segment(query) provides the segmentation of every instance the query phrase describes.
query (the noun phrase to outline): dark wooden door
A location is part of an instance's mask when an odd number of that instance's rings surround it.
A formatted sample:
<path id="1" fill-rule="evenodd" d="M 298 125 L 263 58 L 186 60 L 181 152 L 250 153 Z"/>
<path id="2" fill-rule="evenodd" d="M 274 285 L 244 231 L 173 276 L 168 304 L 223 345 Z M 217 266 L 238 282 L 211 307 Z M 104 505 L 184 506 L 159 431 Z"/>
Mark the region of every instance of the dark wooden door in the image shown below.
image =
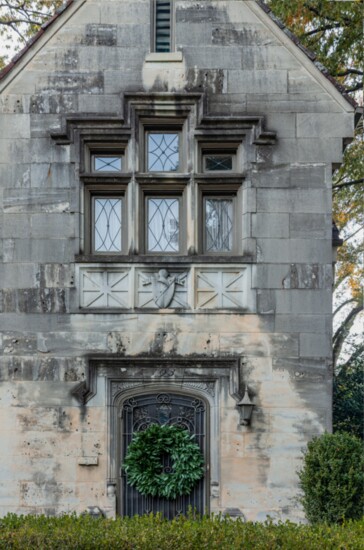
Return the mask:
<path id="1" fill-rule="evenodd" d="M 121 461 L 123 461 L 134 433 L 145 429 L 152 424 L 181 426 L 196 436 L 196 440 L 205 456 L 205 463 L 207 463 L 206 420 L 206 408 L 203 401 L 193 396 L 174 393 L 154 393 L 137 395 L 124 401 L 122 407 Z M 204 513 L 206 507 L 205 498 L 205 478 L 200 480 L 189 495 L 180 497 L 175 500 L 141 495 L 137 490 L 128 484 L 126 475 L 121 469 L 121 492 L 120 499 L 122 515 L 130 516 L 161 512 L 165 518 L 171 519 L 181 514 L 186 514 L 190 506 L 199 513 Z M 166 456 L 165 468 L 171 467 Z"/>

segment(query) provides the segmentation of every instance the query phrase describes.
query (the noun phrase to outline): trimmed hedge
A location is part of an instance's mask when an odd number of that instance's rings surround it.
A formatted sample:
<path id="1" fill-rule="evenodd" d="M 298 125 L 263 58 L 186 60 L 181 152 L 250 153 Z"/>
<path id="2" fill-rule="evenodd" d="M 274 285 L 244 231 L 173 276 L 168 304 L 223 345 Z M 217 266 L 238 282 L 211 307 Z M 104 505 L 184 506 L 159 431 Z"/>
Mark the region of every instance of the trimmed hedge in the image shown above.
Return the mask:
<path id="1" fill-rule="evenodd" d="M 364 521 L 350 522 L 343 525 L 318 525 L 312 526 L 295 524 L 288 522 L 275 525 L 271 522 L 261 523 L 247 523 L 217 516 L 197 518 L 181 517 L 172 521 L 166 521 L 160 516 L 148 516 L 129 518 L 119 518 L 115 521 L 103 519 L 94 519 L 88 516 L 64 516 L 57 518 L 9 515 L 0 520 L 0 549 L 45 550 L 115 550 L 199 550 L 208 549 L 231 550 L 264 550 L 269 549 L 298 550 L 357 550 L 364 549 Z"/>
<path id="2" fill-rule="evenodd" d="M 300 484 L 304 494 L 302 502 L 307 518 L 311 523 L 321 522 L 334 523 L 339 523 L 349 519 L 355 520 L 363 517 L 364 513 L 364 449 L 363 442 L 354 436 L 344 433 L 332 434 L 326 433 L 319 437 L 313 438 L 309 443 L 305 454 L 303 467 L 299 474 Z"/>

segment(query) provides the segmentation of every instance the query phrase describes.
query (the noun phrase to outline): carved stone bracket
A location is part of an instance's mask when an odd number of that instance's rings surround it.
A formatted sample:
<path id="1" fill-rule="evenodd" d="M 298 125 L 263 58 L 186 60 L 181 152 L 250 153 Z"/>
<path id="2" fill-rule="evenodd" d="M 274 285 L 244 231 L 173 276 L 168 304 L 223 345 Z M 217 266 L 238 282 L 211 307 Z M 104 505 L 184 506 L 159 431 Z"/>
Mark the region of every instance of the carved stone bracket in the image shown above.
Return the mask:
<path id="1" fill-rule="evenodd" d="M 97 374 L 97 370 L 93 364 L 89 364 L 87 368 L 86 373 L 85 380 L 76 385 L 71 391 L 71 395 L 76 398 L 79 403 L 84 407 L 90 399 L 96 395 L 97 387 L 96 380 Z"/>

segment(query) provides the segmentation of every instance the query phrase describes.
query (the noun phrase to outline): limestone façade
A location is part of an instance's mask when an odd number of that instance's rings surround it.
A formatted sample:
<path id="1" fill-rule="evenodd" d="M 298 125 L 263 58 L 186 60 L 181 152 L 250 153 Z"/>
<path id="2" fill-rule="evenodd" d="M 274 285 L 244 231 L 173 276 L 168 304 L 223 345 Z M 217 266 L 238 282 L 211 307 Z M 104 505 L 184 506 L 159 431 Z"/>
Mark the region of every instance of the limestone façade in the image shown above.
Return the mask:
<path id="1" fill-rule="evenodd" d="M 120 473 L 122 411 L 126 401 L 142 394 L 185 394 L 203 401 L 206 411 L 206 464 L 204 507 L 213 512 L 232 510 L 250 520 L 263 520 L 268 516 L 303 520 L 297 501 L 299 468 L 303 449 L 310 438 L 331 428 L 331 291 L 332 285 L 331 170 L 341 161 L 343 140 L 353 135 L 354 108 L 255 1 L 175 0 L 175 51 L 161 56 L 151 53 L 151 6 L 149 0 L 73 0 L 0 81 L 1 255 L 1 308 L 0 407 L 1 421 L 0 514 L 81 512 L 94 505 L 110 517 L 123 512 L 124 482 Z M 183 254 L 145 254 L 136 201 L 127 201 L 128 237 L 126 254 L 100 258 L 88 247 L 84 190 L 104 183 L 86 167 L 91 143 L 122 144 L 128 166 L 121 177 L 107 180 L 135 198 L 151 193 L 155 184 L 160 195 L 171 188 L 187 199 Z M 210 257 L 199 250 L 200 196 L 219 193 L 225 184 L 236 199 L 235 253 Z M 159 118 L 182 129 L 185 142 L 183 172 L 155 180 L 143 168 L 143 133 L 151 122 L 157 127 Z M 207 177 L 201 167 L 201 152 L 216 139 L 216 143 L 232 142 L 238 165 L 231 177 Z M 242 426 L 237 406 L 246 386 L 255 405 L 250 426 Z"/>

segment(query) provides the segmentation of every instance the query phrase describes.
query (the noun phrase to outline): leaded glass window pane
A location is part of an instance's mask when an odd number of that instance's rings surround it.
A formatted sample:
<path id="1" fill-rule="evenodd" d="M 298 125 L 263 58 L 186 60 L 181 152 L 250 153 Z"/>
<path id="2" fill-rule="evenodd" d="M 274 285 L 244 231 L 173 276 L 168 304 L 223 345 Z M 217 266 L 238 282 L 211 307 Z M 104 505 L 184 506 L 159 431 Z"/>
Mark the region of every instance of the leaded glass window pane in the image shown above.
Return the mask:
<path id="1" fill-rule="evenodd" d="M 230 155 L 223 156 L 221 155 L 205 155 L 204 159 L 205 161 L 205 171 L 231 171 L 233 168 L 233 157 Z"/>
<path id="2" fill-rule="evenodd" d="M 112 156 L 108 156 L 97 155 L 93 156 L 94 166 L 94 172 L 120 172 L 122 169 L 122 155 Z"/>
<path id="3" fill-rule="evenodd" d="M 206 198 L 204 203 L 205 211 L 205 244 L 206 252 L 228 252 L 232 250 L 233 244 L 233 199 Z"/>
<path id="4" fill-rule="evenodd" d="M 148 252 L 179 252 L 179 198 L 147 198 L 148 221 L 147 232 L 147 248 Z"/>
<path id="5" fill-rule="evenodd" d="M 173 172 L 178 171 L 179 165 L 179 133 L 148 133 L 148 150 L 147 167 L 148 171 L 159 172 Z"/>
<path id="6" fill-rule="evenodd" d="M 118 198 L 98 198 L 94 198 L 94 246 L 95 252 L 120 252 L 122 249 L 122 199 Z"/>

